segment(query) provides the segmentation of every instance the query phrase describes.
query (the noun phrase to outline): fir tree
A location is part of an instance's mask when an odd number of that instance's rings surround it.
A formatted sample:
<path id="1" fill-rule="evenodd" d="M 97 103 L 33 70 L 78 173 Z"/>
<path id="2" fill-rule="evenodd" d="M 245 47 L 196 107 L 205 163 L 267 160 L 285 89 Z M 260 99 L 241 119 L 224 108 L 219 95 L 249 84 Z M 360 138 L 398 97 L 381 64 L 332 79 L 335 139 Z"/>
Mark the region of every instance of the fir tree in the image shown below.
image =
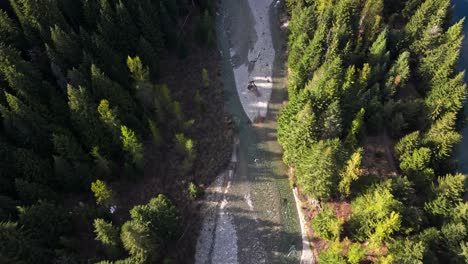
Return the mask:
<path id="1" fill-rule="evenodd" d="M 119 230 L 110 222 L 105 221 L 104 219 L 99 218 L 94 220 L 93 224 L 94 228 L 94 232 L 96 235 L 96 240 L 100 241 L 103 244 L 107 246 L 114 247 L 118 245 L 119 241 Z"/>
<path id="2" fill-rule="evenodd" d="M 134 131 L 125 126 L 121 125 L 121 139 L 124 152 L 125 151 L 129 154 L 131 163 L 135 165 L 139 169 L 143 168 L 144 162 L 143 146 L 138 139 Z"/>
<path id="3" fill-rule="evenodd" d="M 114 195 L 112 190 L 108 187 L 106 183 L 100 180 L 97 180 L 91 184 L 91 189 L 95 197 L 97 205 L 109 206 L 112 200 Z"/>

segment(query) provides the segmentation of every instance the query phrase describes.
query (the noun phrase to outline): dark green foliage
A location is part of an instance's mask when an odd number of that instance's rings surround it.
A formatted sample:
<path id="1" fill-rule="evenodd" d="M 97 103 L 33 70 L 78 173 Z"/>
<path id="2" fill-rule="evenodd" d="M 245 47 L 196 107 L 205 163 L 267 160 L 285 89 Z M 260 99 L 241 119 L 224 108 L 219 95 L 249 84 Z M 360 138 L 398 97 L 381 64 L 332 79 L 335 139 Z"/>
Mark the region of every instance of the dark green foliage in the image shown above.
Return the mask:
<path id="1" fill-rule="evenodd" d="M 223 163 L 217 161 L 223 159 L 229 137 L 225 134 L 222 88 L 217 86 L 198 91 L 196 97 L 193 89 L 211 85 L 205 83 L 197 86 L 179 63 L 174 57 L 176 52 L 165 47 L 184 50 L 186 56 L 198 53 L 211 56 L 212 52 L 205 49 L 189 50 L 195 40 L 186 32 L 194 32 L 196 25 L 187 23 L 182 27 L 182 16 L 188 15 L 193 3 L 200 8 L 206 28 L 207 45 L 215 47 L 214 7 L 211 1 L 197 3 L 181 0 L 143 0 L 139 1 L 119 0 L 0 0 L 0 218 L 1 224 L 0 263 L 71 263 L 94 262 L 103 257 L 113 259 L 126 257 L 116 236 L 121 228 L 116 225 L 113 234 L 112 250 L 88 242 L 93 233 L 92 221 L 97 218 L 110 219 L 109 208 L 115 204 L 118 208 L 131 206 L 134 201 L 126 199 L 144 175 L 164 184 L 147 187 L 152 190 L 187 193 L 187 184 L 197 178 L 204 180 L 208 174 L 214 175 Z M 173 248 L 172 236 L 160 231 L 155 243 L 162 246 L 165 252 L 158 252 L 153 262 L 160 263 Z M 83 202 L 92 199 L 91 183 L 100 203 L 86 206 Z M 168 70 L 160 68 L 161 61 L 178 70 L 167 79 Z M 107 222 L 99 224 L 99 230 L 111 230 Z M 194 65 L 200 72 L 203 67 L 212 68 L 214 64 Z M 117 224 L 125 222 L 127 216 L 119 214 Z M 120 262 L 140 263 L 132 257 Z M 209 154 L 198 155 L 198 146 Z M 118 186 L 114 194 L 108 186 Z M 98 183 L 96 179 L 105 180 L 108 185 Z M 138 227 L 132 227 L 135 232 L 144 232 Z M 171 82 L 171 88 L 164 84 L 166 80 Z M 181 204 L 190 199 L 184 195 Z M 196 104 L 199 111 L 191 111 Z M 127 66 L 127 57 L 133 58 Z M 125 179 L 131 183 L 120 184 Z M 150 193 L 145 191 L 142 197 Z"/>
<path id="2" fill-rule="evenodd" d="M 17 178 L 15 181 L 15 186 L 18 196 L 24 203 L 28 204 L 32 204 L 37 202 L 40 200 L 47 200 L 52 201 L 56 199 L 56 193 L 50 188 L 48 186 L 32 182 L 28 182 L 28 181 Z"/>
<path id="3" fill-rule="evenodd" d="M 205 11 L 199 20 L 197 24 L 197 28 L 195 34 L 196 39 L 199 44 L 202 45 L 206 45 L 211 48 L 214 48 L 215 46 L 216 39 L 215 38 L 213 20 L 211 16 L 208 11 L 209 10 L 205 10 Z"/>
<path id="4" fill-rule="evenodd" d="M 49 252 L 39 249 L 29 237 L 25 234 L 24 230 L 19 227 L 17 223 L 9 222 L 0 222 L 0 261 L 7 263 L 46 263 Z"/>
<path id="5" fill-rule="evenodd" d="M 335 165 L 340 164 L 335 162 L 342 160 L 343 150 L 340 142 L 337 138 L 333 140 L 321 141 L 313 145 L 309 148 L 305 149 L 296 166 L 298 183 L 303 187 L 306 194 L 316 199 L 330 199 L 337 189 L 339 180 L 338 176 L 339 168 Z"/>
<path id="6" fill-rule="evenodd" d="M 390 253 L 394 260 L 399 263 L 406 264 L 423 263 L 423 257 L 426 250 L 422 242 L 415 242 L 406 238 L 405 240 L 398 240 L 390 244 Z"/>
<path id="7" fill-rule="evenodd" d="M 364 256 L 355 242 L 367 242 L 366 255 L 376 256 L 383 263 L 461 263 L 466 254 L 466 217 L 462 216 L 467 213 L 466 203 L 460 200 L 464 191 L 464 177 L 457 174 L 436 179 L 440 175 L 456 171 L 451 159 L 455 146 L 461 141 L 459 119 L 466 93 L 463 72 L 457 72 L 456 67 L 463 39 L 463 19 L 451 25 L 451 4 L 450 0 L 405 1 L 369 0 L 323 1 L 288 0 L 286 6 L 291 17 L 289 28 L 289 102 L 282 110 L 278 120 L 278 139 L 284 149 L 283 160 L 293 168 L 299 189 L 311 198 L 332 199 L 334 205 L 351 201 L 351 218 L 344 223 L 344 233 L 352 236 L 354 249 L 348 251 L 349 263 L 359 263 Z M 335 245 L 320 254 L 320 263 L 343 263 L 341 248 Z M 330 138 L 335 138 L 337 145 L 343 145 L 340 155 L 331 154 Z M 315 225 L 323 221 L 326 209 L 312 220 Z M 366 190 L 362 184 L 351 185 L 357 178 L 359 183 L 375 183 Z M 375 147 L 383 149 L 381 158 L 377 157 Z M 351 157 L 343 169 L 343 157 Z M 394 140 L 394 152 L 389 151 Z M 383 246 L 387 247 L 389 252 L 382 251 Z M 335 195 L 339 189 L 343 196 Z"/>
<path id="8" fill-rule="evenodd" d="M 180 217 L 177 209 L 164 195 L 160 195 L 156 198 L 151 199 L 148 204 L 136 206 L 130 211 L 131 216 L 131 220 L 126 222 L 122 227 L 121 237 L 124 248 L 135 258 L 142 262 L 150 262 L 158 256 L 160 247 L 164 247 L 178 239 L 181 233 L 180 224 Z"/>
<path id="9" fill-rule="evenodd" d="M 16 210 L 17 202 L 10 198 L 10 197 L 1 195 L 3 196 L 0 196 L 0 221 L 2 222 L 7 221 L 13 219 L 16 214 L 17 208 Z"/>
<path id="10" fill-rule="evenodd" d="M 12 19 L 11 19 L 5 11 L 0 9 L 0 38 L 4 44 L 21 46 L 23 45 L 22 34 L 18 24 Z"/>
<path id="11" fill-rule="evenodd" d="M 33 239 L 40 241 L 43 244 L 52 247 L 57 244 L 59 237 L 67 234 L 70 230 L 70 226 L 69 217 L 64 209 L 52 203 L 46 202 L 39 202 L 39 203 L 26 207 L 19 207 L 19 223 L 22 227 L 29 235 Z"/>

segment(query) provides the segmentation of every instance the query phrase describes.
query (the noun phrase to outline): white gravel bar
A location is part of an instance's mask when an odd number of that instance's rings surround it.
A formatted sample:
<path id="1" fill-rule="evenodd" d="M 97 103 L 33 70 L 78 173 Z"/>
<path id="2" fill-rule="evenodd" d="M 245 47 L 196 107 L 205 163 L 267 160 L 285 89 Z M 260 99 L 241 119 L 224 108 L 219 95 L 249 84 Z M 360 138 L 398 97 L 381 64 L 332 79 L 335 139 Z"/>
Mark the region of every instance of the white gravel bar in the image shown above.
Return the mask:
<path id="1" fill-rule="evenodd" d="M 239 65 L 234 64 L 234 74 L 236 86 L 239 96 L 241 102 L 245 112 L 252 122 L 258 117 L 266 117 L 273 85 L 272 78 L 272 69 L 275 56 L 275 51 L 272 43 L 269 16 L 269 10 L 272 0 L 249 0 L 248 2 L 253 14 L 256 35 L 256 39 L 250 41 L 255 43 L 249 43 L 253 46 L 248 53 L 248 60 Z M 247 88 L 250 81 L 254 81 L 259 93 L 250 92 Z M 235 47 L 231 49 L 231 56 L 234 60 L 240 53 Z"/>

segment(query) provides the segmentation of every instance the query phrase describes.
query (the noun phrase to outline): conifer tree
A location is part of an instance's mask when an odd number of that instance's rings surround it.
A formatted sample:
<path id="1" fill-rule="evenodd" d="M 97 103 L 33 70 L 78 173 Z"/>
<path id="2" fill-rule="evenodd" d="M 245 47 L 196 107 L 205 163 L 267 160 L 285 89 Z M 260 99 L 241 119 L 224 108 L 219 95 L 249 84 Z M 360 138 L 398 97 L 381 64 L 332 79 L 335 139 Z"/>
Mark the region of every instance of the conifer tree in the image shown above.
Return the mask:
<path id="1" fill-rule="evenodd" d="M 150 79 L 156 80 L 159 75 L 159 68 L 160 70 L 158 53 L 156 51 L 148 41 L 142 36 L 140 38 L 137 50 L 137 54 L 141 57 L 144 63 L 145 64 L 149 66 L 150 73 L 152 78 Z"/>
<path id="2" fill-rule="evenodd" d="M 357 146 L 359 133 L 364 123 L 365 108 L 361 108 L 361 109 L 356 115 L 356 116 L 352 122 L 352 124 L 345 141 L 347 145 L 353 148 Z"/>
<path id="3" fill-rule="evenodd" d="M 0 76 L 16 93 L 19 98 L 24 99 L 31 105 L 33 106 L 33 109 L 38 111 L 42 108 L 40 104 L 45 101 L 45 89 L 41 89 L 42 80 L 40 72 L 30 63 L 22 59 L 18 51 L 12 47 L 8 47 L 0 44 Z"/>
<path id="4" fill-rule="evenodd" d="M 165 43 L 167 48 L 175 47 L 177 43 L 178 39 L 177 32 L 177 22 L 173 19 L 176 19 L 176 17 L 171 17 L 167 7 L 166 6 L 168 2 L 174 2 L 172 1 L 162 1 L 161 0 L 159 9 L 160 13 L 161 23 L 161 28 L 164 34 L 165 38 Z"/>
<path id="5" fill-rule="evenodd" d="M 396 93 L 398 89 L 403 89 L 410 76 L 410 71 L 409 62 L 410 52 L 403 52 L 394 63 L 390 69 L 387 73 L 385 84 L 385 88 L 386 96 L 392 96 Z"/>
<path id="6" fill-rule="evenodd" d="M 298 183 L 302 186 L 305 193 L 311 197 L 321 200 L 327 200 L 334 194 L 337 189 L 338 182 L 338 178 L 337 178 L 339 167 L 334 163 L 341 160 L 342 152 L 342 147 L 340 142 L 337 138 L 332 140 L 321 141 L 304 150 L 296 166 L 297 170 L 297 177 Z"/>
<path id="7" fill-rule="evenodd" d="M 155 51 L 158 53 L 160 52 L 164 45 L 164 41 L 161 29 L 161 23 L 159 17 L 159 6 L 157 10 L 151 7 L 153 6 L 145 1 L 141 3 L 138 9 L 139 19 L 139 26 L 143 37 L 150 42 Z"/>
<path id="8" fill-rule="evenodd" d="M 17 223 L 13 222 L 0 222 L 0 252 L 2 252 L 1 260 L 7 263 L 46 263 L 50 253 L 46 250 L 40 249 L 28 236 Z"/>
<path id="9" fill-rule="evenodd" d="M 22 36 L 22 32 L 19 27 L 15 21 L 11 19 L 5 11 L 0 9 L 0 40 L 3 44 L 8 45 L 13 45 L 18 47 L 22 47 L 23 45 Z"/>
<path id="10" fill-rule="evenodd" d="M 120 138 L 120 132 L 121 122 L 118 117 L 118 113 L 117 109 L 113 108 L 112 109 L 108 100 L 102 99 L 97 109 L 99 113 L 101 121 L 105 124 L 110 131 L 114 137 L 114 141 L 118 142 Z"/>
<path id="11" fill-rule="evenodd" d="M 61 61 L 66 62 L 69 67 L 80 63 L 82 54 L 81 49 L 77 36 L 73 33 L 68 34 L 56 25 L 50 29 L 51 33 L 51 39 L 53 43 L 55 50 L 60 56 Z"/>
<path id="12" fill-rule="evenodd" d="M 114 195 L 112 190 L 108 187 L 106 183 L 98 179 L 99 180 L 97 180 L 91 184 L 91 189 L 95 197 L 96 201 L 97 204 L 100 205 L 105 206 L 109 206 L 112 200 Z"/>
<path id="13" fill-rule="evenodd" d="M 335 102 L 331 103 L 327 109 L 324 114 L 323 126 L 322 135 L 322 139 L 326 139 L 338 137 L 341 135 L 342 131 L 342 121 L 341 112 L 339 104 L 339 101 L 333 101 Z"/>
<path id="14" fill-rule="evenodd" d="M 363 175 L 363 171 L 361 165 L 363 149 L 360 148 L 352 154 L 350 158 L 347 162 L 346 165 L 340 175 L 341 177 L 339 184 L 339 189 L 342 194 L 346 196 L 349 196 L 351 192 L 351 186 L 352 182 L 357 180 Z"/>
<path id="15" fill-rule="evenodd" d="M 97 107 L 92 100 L 88 92 L 82 87 L 75 88 L 68 84 L 68 94 L 69 102 L 68 102 L 71 113 L 71 119 L 75 129 L 81 136 L 85 145 L 88 150 L 95 146 L 100 146 L 106 154 L 112 152 L 112 145 L 105 131 L 99 121 Z"/>
<path id="16" fill-rule="evenodd" d="M 123 0 L 119 0 L 116 5 L 116 23 L 118 24 L 119 42 L 119 50 L 126 54 L 133 54 L 139 38 L 139 31 L 134 22 L 131 15 L 124 4 Z"/>
<path id="17" fill-rule="evenodd" d="M 133 101 L 129 92 L 125 89 L 118 83 L 112 80 L 107 76 L 104 73 L 100 68 L 93 64 L 91 67 L 91 83 L 95 94 L 98 99 L 105 99 L 109 100 L 112 104 L 116 105 L 124 113 L 129 114 L 133 114 L 134 108 Z"/>
<path id="18" fill-rule="evenodd" d="M 142 169 L 144 164 L 144 159 L 143 146 L 138 139 L 134 131 L 127 127 L 123 125 L 121 127 L 121 139 L 124 152 L 125 151 L 129 154 L 130 158 L 129 159 L 137 168 Z"/>
<path id="19" fill-rule="evenodd" d="M 455 127 L 456 117 L 455 113 L 451 112 L 441 117 L 440 119 L 436 120 L 424 137 L 424 141 L 428 143 L 431 147 L 433 151 L 435 157 L 434 158 L 439 161 L 450 156 L 453 148 L 461 139 L 461 135 L 455 131 Z"/>
<path id="20" fill-rule="evenodd" d="M 94 228 L 94 232 L 96 236 L 96 240 L 100 241 L 103 244 L 107 246 L 114 247 L 118 245 L 119 241 L 119 232 L 118 228 L 113 225 L 112 222 L 108 222 L 103 219 L 99 218 L 94 220 L 93 224 Z"/>

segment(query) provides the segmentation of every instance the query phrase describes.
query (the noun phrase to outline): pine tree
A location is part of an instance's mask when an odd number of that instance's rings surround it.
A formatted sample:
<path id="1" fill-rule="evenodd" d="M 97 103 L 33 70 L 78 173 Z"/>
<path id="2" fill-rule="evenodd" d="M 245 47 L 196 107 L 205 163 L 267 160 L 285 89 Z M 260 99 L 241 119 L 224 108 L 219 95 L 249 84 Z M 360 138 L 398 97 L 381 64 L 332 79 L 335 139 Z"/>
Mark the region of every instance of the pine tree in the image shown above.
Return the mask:
<path id="1" fill-rule="evenodd" d="M 24 31 L 26 38 L 30 41 L 39 44 L 39 35 L 44 41 L 48 42 L 50 39 L 50 33 L 49 28 L 56 25 L 64 30 L 68 31 L 69 27 L 62 13 L 59 9 L 57 0 L 42 1 L 38 0 L 10 0 L 10 3 L 18 18 Z"/>
<path id="2" fill-rule="evenodd" d="M 58 131 L 52 134 L 52 140 L 54 147 L 54 152 L 64 158 L 74 161 L 87 160 L 88 158 L 77 139 L 69 131 L 65 130 L 67 132 Z"/>
<path id="3" fill-rule="evenodd" d="M 105 124 L 110 131 L 114 137 L 114 141 L 118 142 L 120 138 L 120 132 L 121 122 L 118 117 L 117 114 L 118 113 L 117 109 L 113 108 L 112 109 L 108 100 L 102 99 L 97 109 L 99 113 L 101 121 Z"/>
<path id="4" fill-rule="evenodd" d="M 466 95 L 466 85 L 464 81 L 465 74 L 462 72 L 453 78 L 448 80 L 440 85 L 434 86 L 425 99 L 425 104 L 429 113 L 430 119 L 435 120 L 443 116 L 444 114 L 452 112 L 458 112 L 462 108 Z"/>
<path id="5" fill-rule="evenodd" d="M 105 207 L 110 206 L 110 202 L 111 203 L 114 196 L 113 190 L 109 188 L 106 183 L 98 179 L 99 180 L 97 180 L 91 184 L 91 190 L 95 196 L 96 202 L 98 205 L 107 206 Z"/>
<path id="6" fill-rule="evenodd" d="M 119 42 L 119 50 L 126 54 L 133 54 L 139 38 L 139 32 L 133 20 L 131 15 L 124 4 L 123 0 L 118 0 L 116 7 L 116 23 L 118 24 Z"/>
<path id="7" fill-rule="evenodd" d="M 410 42 L 410 49 L 413 54 L 420 54 L 429 48 L 429 49 L 435 44 L 438 37 L 443 28 L 446 16 L 451 2 L 447 0 L 431 0 L 429 1 L 424 1 L 420 6 L 416 12 L 410 19 L 406 26 L 407 35 Z"/>
<path id="8" fill-rule="evenodd" d="M 142 33 L 142 36 L 150 42 L 155 52 L 160 53 L 164 45 L 164 40 L 161 29 L 161 23 L 159 19 L 159 9 L 154 9 L 152 5 L 145 1 L 141 3 L 138 9 L 139 27 Z"/>
<path id="9" fill-rule="evenodd" d="M 454 71 L 454 68 L 458 59 L 463 39 L 462 26 L 463 28 L 464 18 L 456 24 L 449 28 L 445 34 L 440 37 L 440 45 L 438 45 L 425 51 L 417 70 L 422 79 L 429 79 L 434 86 L 444 82 L 448 78 L 450 78 Z"/>
<path id="10" fill-rule="evenodd" d="M 390 69 L 387 73 L 385 84 L 385 90 L 386 96 L 392 97 L 399 89 L 404 89 L 406 83 L 410 77 L 410 69 L 409 64 L 410 52 L 403 52 L 394 63 Z"/>
<path id="11" fill-rule="evenodd" d="M 103 244 L 107 246 L 114 247 L 118 245 L 119 241 L 119 232 L 118 228 L 113 226 L 112 222 L 108 222 L 103 219 L 99 218 L 94 220 L 93 224 L 94 228 L 94 232 L 96 236 L 96 240 L 100 241 Z"/>
<path id="12" fill-rule="evenodd" d="M 17 177 L 34 182 L 41 183 L 46 185 L 55 183 L 55 179 L 51 178 L 54 176 L 49 173 L 52 169 L 51 161 L 46 158 L 42 158 L 32 151 L 27 149 L 21 148 L 16 148 L 14 151 L 14 163 L 16 175 Z"/>
<path id="13" fill-rule="evenodd" d="M 98 31 L 100 35 L 104 38 L 106 43 L 118 51 L 119 47 L 119 27 L 116 15 L 116 13 L 109 0 L 99 0 L 99 14 L 100 18 L 98 26 Z"/>
<path id="14" fill-rule="evenodd" d="M 97 1 L 93 0 L 82 0 L 83 14 L 83 22 L 85 23 L 82 23 L 87 30 L 90 31 L 94 31 L 94 30 L 97 26 L 99 15 L 99 4 Z"/>
<path id="15" fill-rule="evenodd" d="M 123 125 L 121 127 L 121 139 L 124 152 L 125 151 L 129 154 L 131 163 L 135 165 L 137 168 L 142 169 L 144 164 L 144 159 L 143 146 L 138 139 L 134 131 Z"/>
<path id="16" fill-rule="evenodd" d="M 439 161 L 450 156 L 453 148 L 461 139 L 461 135 L 457 132 L 455 130 L 456 114 L 452 112 L 446 114 L 439 119 L 435 121 L 428 131 L 424 137 L 424 141 L 428 143 L 433 151 L 435 159 Z"/>
<path id="17" fill-rule="evenodd" d="M 425 186 L 433 180 L 434 174 L 434 170 L 430 167 L 431 155 L 431 149 L 424 147 L 414 150 L 411 154 L 406 154 L 402 160 L 401 159 L 400 167 L 406 175 L 408 175 L 411 180 L 416 183 L 417 187 Z"/>
<path id="18" fill-rule="evenodd" d="M 329 139 L 333 138 L 338 137 L 341 135 L 342 131 L 342 121 L 341 112 L 339 104 L 339 101 L 333 101 L 335 102 L 331 103 L 325 112 L 324 115 L 322 135 L 322 139 Z"/>
<path id="19" fill-rule="evenodd" d="M 381 29 L 382 19 L 382 14 L 384 6 L 383 0 L 369 0 L 364 3 L 364 7 L 362 8 L 361 15 L 359 19 L 360 22 L 358 26 L 360 31 L 363 33 L 358 36 L 358 41 L 357 48 L 363 50 L 367 50 L 369 43 L 373 42 L 375 37 L 379 33 Z"/>
<path id="20" fill-rule="evenodd" d="M 143 61 L 144 64 L 149 65 L 149 69 L 151 74 L 151 79 L 156 80 L 159 75 L 159 70 L 160 70 L 158 53 L 156 51 L 148 41 L 142 36 L 140 38 L 137 50 L 137 54 L 140 56 Z"/>
<path id="21" fill-rule="evenodd" d="M 344 169 L 340 174 L 341 178 L 339 185 L 339 189 L 342 194 L 346 196 L 349 196 L 351 192 L 351 186 L 352 182 L 358 180 L 362 176 L 364 172 L 361 166 L 362 156 L 363 150 L 364 149 L 360 148 L 352 154 L 346 165 Z"/>
<path id="22" fill-rule="evenodd" d="M 51 33 L 51 39 L 56 52 L 60 55 L 60 60 L 67 63 L 68 67 L 76 65 L 80 63 L 82 54 L 80 45 L 77 36 L 73 32 L 68 34 L 61 29 L 56 25 L 50 29 Z"/>
<path id="23" fill-rule="evenodd" d="M 127 59 L 127 65 L 133 79 L 136 83 L 136 90 L 142 89 L 141 84 L 144 84 L 149 82 L 149 69 L 145 66 L 143 64 L 141 60 L 138 56 L 133 58 L 129 56 Z"/>
<path id="24" fill-rule="evenodd" d="M 180 217 L 177 208 L 163 195 L 158 195 L 158 197 L 151 199 L 148 204 L 135 206 L 130 212 L 131 220 L 126 222 L 122 227 L 121 235 L 121 239 L 124 247 L 130 254 L 141 262 L 152 262 L 158 255 L 158 248 L 162 245 L 173 243 L 180 235 Z"/>
<path id="25" fill-rule="evenodd" d="M 15 188 L 19 198 L 21 199 L 21 201 L 27 204 L 34 204 L 40 200 L 45 201 L 54 201 L 57 197 L 57 195 L 52 189 L 45 185 L 33 182 L 31 182 L 21 179 L 17 178 L 15 181 Z"/>
<path id="26" fill-rule="evenodd" d="M 284 150 L 283 160 L 287 164 L 292 165 L 297 164 L 303 151 L 309 147 L 315 142 L 319 139 L 319 131 L 315 129 L 317 122 L 315 115 L 312 110 L 310 104 L 306 104 L 303 110 L 300 111 L 293 120 L 287 127 L 287 131 L 283 132 L 285 136 L 280 141 L 283 146 Z"/>
<path id="27" fill-rule="evenodd" d="M 97 65 L 105 72 L 109 75 L 111 79 L 123 85 L 128 85 L 129 81 L 128 76 L 128 72 L 125 66 L 124 56 L 115 51 L 109 44 L 102 36 L 98 34 L 94 34 L 91 39 L 92 39 L 92 44 L 93 54 L 97 61 Z"/>
<path id="28" fill-rule="evenodd" d="M 61 207 L 49 202 L 42 201 L 29 207 L 24 206 L 18 207 L 19 223 L 24 229 L 25 231 L 29 233 L 30 238 L 37 240 L 46 247 L 53 247 L 57 245 L 59 240 L 59 237 L 65 235 L 70 232 L 70 220 L 65 210 Z"/>
<path id="29" fill-rule="evenodd" d="M 365 108 L 361 108 L 361 109 L 356 115 L 356 116 L 352 122 L 351 127 L 345 140 L 345 143 L 352 148 L 356 147 L 358 143 L 358 136 L 364 123 Z"/>
<path id="30" fill-rule="evenodd" d="M 176 149 L 182 157 L 182 161 L 180 170 L 182 174 L 182 175 L 186 175 L 192 169 L 193 165 L 194 162 L 196 158 L 195 143 L 192 139 L 188 138 L 183 134 L 180 133 L 175 135 L 175 145 Z"/>
<path id="31" fill-rule="evenodd" d="M 19 98 L 24 99 L 31 105 L 34 110 L 39 111 L 44 108 L 40 104 L 46 101 L 46 89 L 41 89 L 42 79 L 40 72 L 30 63 L 22 59 L 19 53 L 16 49 L 2 45 L 0 45 L 0 78 L 6 81 L 9 86 L 14 90 Z"/>
<path id="32" fill-rule="evenodd" d="M 342 147 L 340 142 L 337 138 L 332 140 L 321 141 L 304 150 L 296 166 L 296 174 L 299 186 L 302 186 L 304 193 L 315 199 L 325 200 L 330 198 L 336 191 L 338 183 L 337 175 L 340 167 L 335 164 L 341 160 L 342 152 Z"/>
<path id="33" fill-rule="evenodd" d="M 390 52 L 387 49 L 387 40 L 388 30 L 384 29 L 378 36 L 376 40 L 375 40 L 370 48 L 369 53 L 369 60 L 372 67 L 372 79 L 375 83 L 375 81 L 380 81 L 387 69 L 387 65 L 389 61 Z"/>
<path id="34" fill-rule="evenodd" d="M 23 36 L 22 37 L 22 32 L 19 27 L 14 20 L 11 19 L 5 11 L 0 9 L 0 40 L 3 44 L 8 45 L 13 45 L 17 47 L 21 47 L 24 45 L 22 40 Z"/>
<path id="35" fill-rule="evenodd" d="M 377 235 L 377 242 L 387 238 L 399 225 L 399 217 L 398 213 L 401 206 L 400 202 L 396 200 L 387 186 L 383 185 L 379 185 L 369 190 L 364 194 L 357 197 L 351 204 L 353 214 L 350 219 L 350 227 L 355 238 L 359 240 L 365 239 L 373 235 Z M 386 226 L 383 224 L 388 220 L 390 225 Z M 376 230 L 378 226 L 380 230 Z"/>
<path id="36" fill-rule="evenodd" d="M 112 104 L 117 106 L 123 113 L 128 114 L 133 114 L 134 108 L 133 100 L 129 92 L 125 89 L 118 83 L 114 81 L 105 75 L 103 71 L 94 64 L 91 67 L 91 83 L 95 94 L 98 99 L 104 99 L 109 100 Z"/>
<path id="37" fill-rule="evenodd" d="M 166 5 L 169 2 L 174 2 L 172 1 L 167 1 L 165 2 L 161 1 L 160 4 L 160 8 L 159 8 L 161 20 L 161 26 L 162 32 L 164 32 L 165 39 L 165 43 L 167 48 L 172 48 L 176 46 L 178 40 L 177 29 L 177 22 L 173 19 L 177 19 L 171 16 Z"/>
<path id="38" fill-rule="evenodd" d="M 2 252 L 1 260 L 7 263 L 47 263 L 47 258 L 50 258 L 50 254 L 51 252 L 45 249 L 41 249 L 35 244 L 33 240 L 29 238 L 22 228 L 18 226 L 18 223 L 12 222 L 0 222 L 0 252 Z"/>

